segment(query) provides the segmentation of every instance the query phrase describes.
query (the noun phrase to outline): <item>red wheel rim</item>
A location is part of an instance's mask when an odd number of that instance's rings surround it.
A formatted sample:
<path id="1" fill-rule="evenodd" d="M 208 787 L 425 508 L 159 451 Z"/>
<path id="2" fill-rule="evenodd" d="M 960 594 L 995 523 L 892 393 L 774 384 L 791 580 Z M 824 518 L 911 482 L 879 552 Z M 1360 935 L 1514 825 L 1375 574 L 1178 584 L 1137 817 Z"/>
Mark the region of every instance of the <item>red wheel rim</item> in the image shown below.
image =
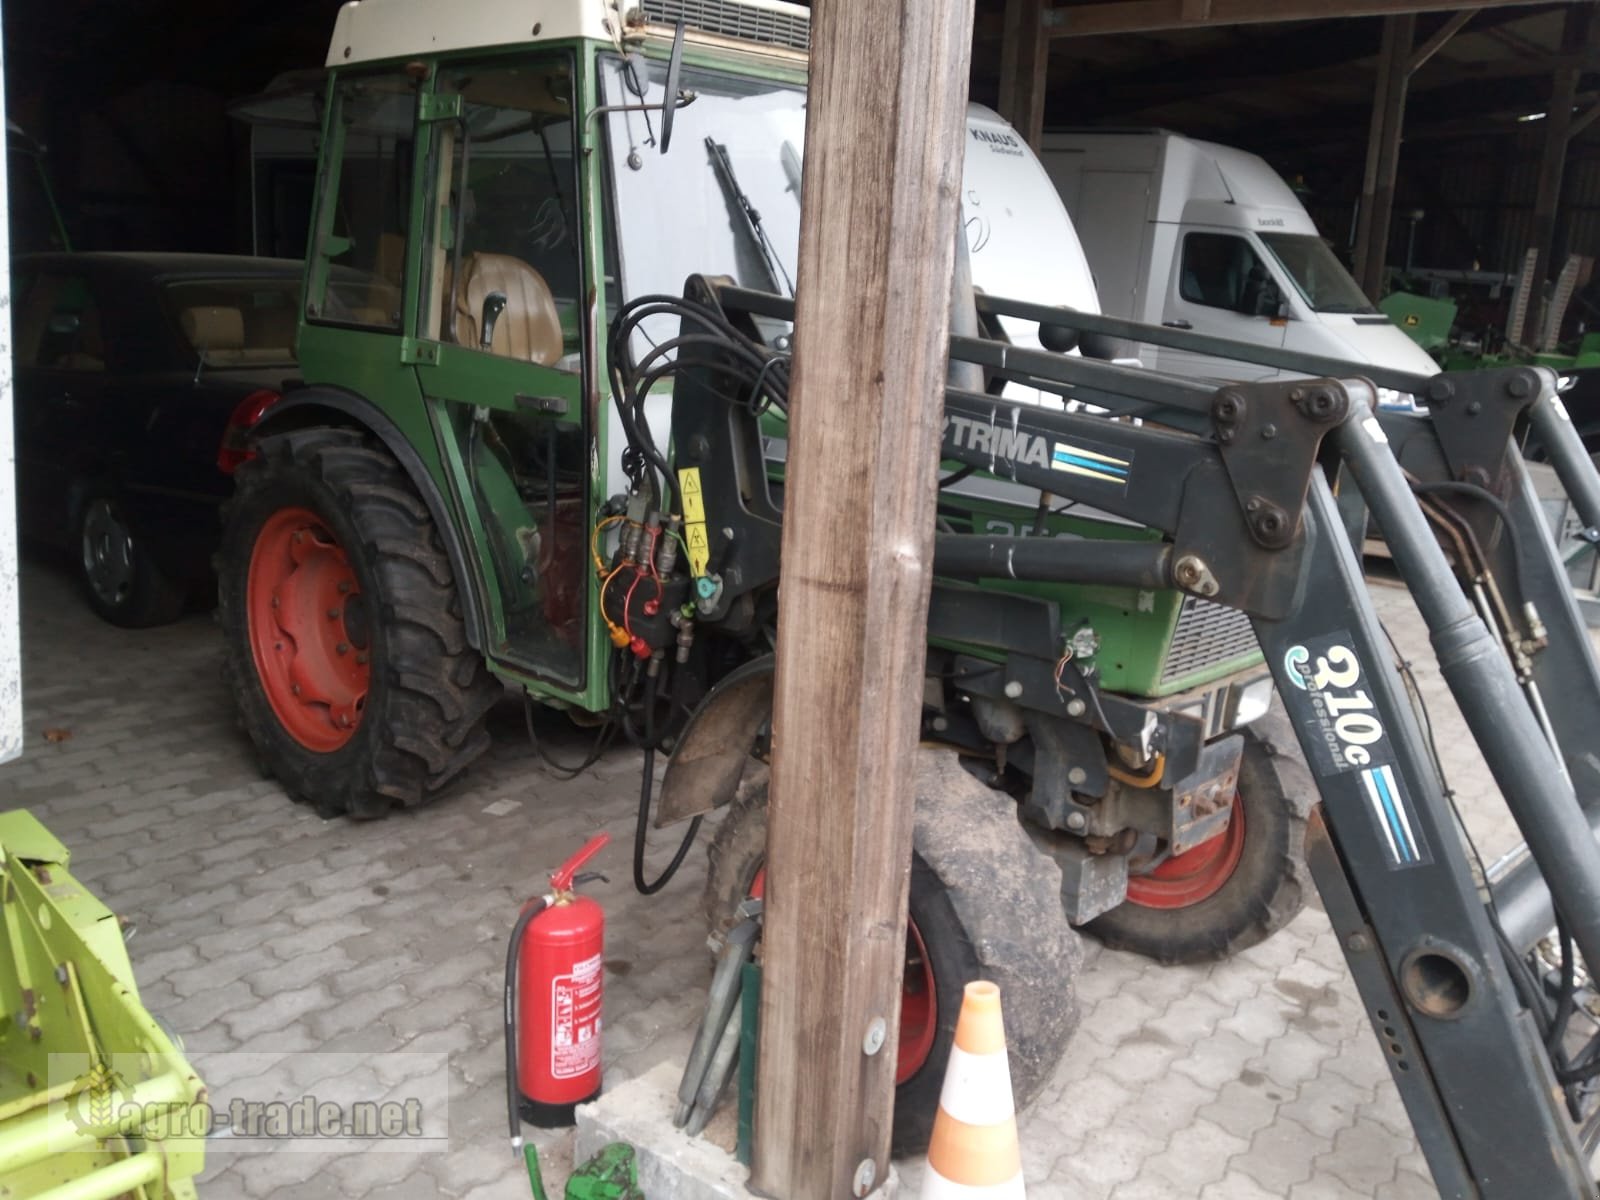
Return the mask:
<path id="1" fill-rule="evenodd" d="M 1236 791 L 1229 824 L 1226 830 L 1185 852 L 1170 856 L 1151 871 L 1128 879 L 1127 898 L 1130 903 L 1153 909 L 1180 909 L 1200 903 L 1216 894 L 1233 874 L 1242 853 L 1245 831 L 1244 808 Z"/>
<path id="2" fill-rule="evenodd" d="M 914 921 L 908 918 L 905 962 L 903 974 L 901 1017 L 895 1078 L 896 1087 L 902 1085 L 918 1073 L 927 1062 L 936 1038 L 938 1014 L 937 995 L 933 973 L 924 942 Z M 763 897 L 765 872 L 763 866 L 756 871 L 747 894 L 754 898 Z"/>
<path id="3" fill-rule="evenodd" d="M 317 515 L 303 508 L 285 508 L 275 513 L 262 525 L 252 552 L 246 586 L 247 621 L 252 654 L 265 695 L 283 728 L 302 746 L 315 752 L 332 752 L 348 743 L 359 727 L 369 687 L 371 671 L 365 608 L 358 581 L 344 551 Z"/>

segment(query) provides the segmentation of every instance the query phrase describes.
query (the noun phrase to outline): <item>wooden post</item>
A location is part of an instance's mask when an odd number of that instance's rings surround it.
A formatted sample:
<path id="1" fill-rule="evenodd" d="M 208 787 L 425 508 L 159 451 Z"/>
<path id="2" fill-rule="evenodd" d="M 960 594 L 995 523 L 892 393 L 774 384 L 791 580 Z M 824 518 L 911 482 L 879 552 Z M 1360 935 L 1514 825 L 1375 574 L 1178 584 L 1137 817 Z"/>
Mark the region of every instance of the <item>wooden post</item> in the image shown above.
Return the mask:
<path id="1" fill-rule="evenodd" d="M 1577 60 L 1580 52 L 1590 43 L 1596 24 L 1593 20 L 1593 4 L 1571 5 L 1566 12 L 1562 44 L 1564 65 L 1554 73 L 1544 123 L 1544 137 L 1532 223 L 1533 245 L 1537 252 L 1529 311 L 1535 318 L 1533 328 L 1542 329 L 1541 308 L 1545 283 L 1550 273 L 1554 245 L 1556 217 L 1559 204 L 1577 86 L 1581 70 Z"/>
<path id="2" fill-rule="evenodd" d="M 1407 13 L 1385 18 L 1363 188 L 1354 260 L 1356 278 L 1366 293 L 1374 302 L 1381 298 L 1385 262 L 1409 75 L 1408 68 L 1415 28 L 1415 14 Z"/>
<path id="3" fill-rule="evenodd" d="M 814 7 L 783 536 L 756 1114 L 752 1189 L 788 1200 L 826 1200 L 864 1194 L 887 1174 L 911 848 L 914 758 L 918 739 L 954 244 L 963 158 L 974 0 L 818 0 Z M 878 1053 L 864 1053 L 864 1041 L 878 1020 L 885 1038 Z"/>
<path id="4" fill-rule="evenodd" d="M 1014 125 L 1029 145 L 1038 151 L 1042 137 L 1050 40 L 1044 27 L 1045 0 L 1006 0 L 1002 33 L 1001 69 L 998 107 L 1002 117 Z"/>

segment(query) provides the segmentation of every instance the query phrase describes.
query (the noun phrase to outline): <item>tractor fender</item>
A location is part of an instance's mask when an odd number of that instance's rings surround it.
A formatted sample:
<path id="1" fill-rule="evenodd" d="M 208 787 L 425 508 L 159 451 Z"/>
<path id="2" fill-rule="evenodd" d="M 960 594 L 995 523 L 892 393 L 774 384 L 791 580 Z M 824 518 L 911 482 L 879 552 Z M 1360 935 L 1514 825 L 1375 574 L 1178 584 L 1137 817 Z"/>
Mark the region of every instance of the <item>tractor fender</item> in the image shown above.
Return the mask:
<path id="1" fill-rule="evenodd" d="M 662 782 L 656 822 L 658 828 L 722 807 L 732 801 L 761 730 L 769 723 L 772 714 L 775 659 L 770 653 L 742 664 L 713 687 L 692 714 L 673 751 Z"/>
<path id="2" fill-rule="evenodd" d="M 485 646 L 480 590 L 470 554 L 451 515 L 451 507 L 407 437 L 382 409 L 358 393 L 325 385 L 297 388 L 286 393 L 249 432 L 254 439 L 316 426 L 331 426 L 362 429 L 378 439 L 397 461 L 423 501 L 444 545 L 460 597 L 467 642 L 481 653 Z"/>

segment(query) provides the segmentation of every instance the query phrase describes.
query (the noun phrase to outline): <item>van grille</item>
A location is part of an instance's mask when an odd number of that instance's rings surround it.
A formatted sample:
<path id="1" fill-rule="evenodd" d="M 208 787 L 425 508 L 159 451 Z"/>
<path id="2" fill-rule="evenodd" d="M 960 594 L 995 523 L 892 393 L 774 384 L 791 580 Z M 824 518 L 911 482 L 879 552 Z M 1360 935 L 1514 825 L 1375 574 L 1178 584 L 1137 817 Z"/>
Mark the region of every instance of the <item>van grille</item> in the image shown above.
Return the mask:
<path id="1" fill-rule="evenodd" d="M 1175 628 L 1171 646 L 1163 667 L 1160 684 L 1166 685 L 1212 666 L 1258 651 L 1258 644 L 1248 616 L 1240 610 L 1212 603 L 1191 596 L 1184 599 Z"/>
<path id="2" fill-rule="evenodd" d="M 785 47 L 808 53 L 810 45 L 809 12 L 799 13 L 779 12 L 740 3 L 739 0 L 641 0 L 641 7 L 647 19 L 654 24 L 674 25 L 681 19 L 687 27 L 727 37 Z"/>

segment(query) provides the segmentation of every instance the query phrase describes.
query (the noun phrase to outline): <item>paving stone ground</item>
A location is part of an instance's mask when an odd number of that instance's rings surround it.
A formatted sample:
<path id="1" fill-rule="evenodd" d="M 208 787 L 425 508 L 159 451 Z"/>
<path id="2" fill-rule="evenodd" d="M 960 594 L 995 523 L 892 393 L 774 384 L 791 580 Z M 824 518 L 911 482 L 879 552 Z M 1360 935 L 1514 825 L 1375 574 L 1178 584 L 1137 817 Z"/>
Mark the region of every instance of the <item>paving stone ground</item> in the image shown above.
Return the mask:
<path id="1" fill-rule="evenodd" d="M 449 1150 L 438 1153 L 246 1153 L 213 1139 L 200 1189 L 205 1200 L 247 1197 L 522 1200 L 529 1192 L 506 1143 L 499 997 L 504 943 L 518 905 L 560 860 L 598 829 L 616 839 L 602 863 L 611 881 L 589 889 L 607 908 L 605 1071 L 608 1086 L 687 1054 L 708 974 L 699 909 L 705 856 L 697 850 L 668 889 L 646 900 L 630 887 L 628 857 L 638 785 L 639 755 L 616 749 L 580 780 L 557 782 L 531 756 L 514 704 L 494 714 L 495 747 L 466 783 L 431 808 L 370 824 L 320 820 L 260 776 L 219 675 L 217 631 L 204 614 L 155 631 L 119 631 L 97 622 L 54 568 L 29 562 L 22 575 L 26 754 L 0 769 L 0 807 L 29 806 L 72 848 L 74 871 L 111 907 L 139 926 L 130 948 L 145 1004 L 178 1033 L 216 1095 L 313 1092 L 311 1052 L 363 1055 L 393 1096 L 406 1095 L 406 1054 L 443 1054 L 447 1063 Z M 1312 907 L 1275 938 L 1223 965 L 1170 969 L 1092 946 L 1080 986 L 1085 1019 L 1063 1063 L 1019 1123 L 1030 1196 L 1093 1200 L 1152 1200 L 1165 1197 L 1419 1200 L 1436 1195 L 1323 913 Z M 1377 605 L 1417 671 L 1438 725 L 1448 773 L 1487 855 L 1512 845 L 1513 828 L 1449 701 L 1405 592 L 1378 585 Z M 552 1184 L 570 1169 L 570 1133 L 538 1137 Z M 551 750 L 573 759 L 588 738 L 554 718 L 540 722 Z M 671 854 L 659 833 L 649 860 L 657 872 Z M 907 1194 L 916 1195 L 921 1168 L 901 1163 Z"/>

